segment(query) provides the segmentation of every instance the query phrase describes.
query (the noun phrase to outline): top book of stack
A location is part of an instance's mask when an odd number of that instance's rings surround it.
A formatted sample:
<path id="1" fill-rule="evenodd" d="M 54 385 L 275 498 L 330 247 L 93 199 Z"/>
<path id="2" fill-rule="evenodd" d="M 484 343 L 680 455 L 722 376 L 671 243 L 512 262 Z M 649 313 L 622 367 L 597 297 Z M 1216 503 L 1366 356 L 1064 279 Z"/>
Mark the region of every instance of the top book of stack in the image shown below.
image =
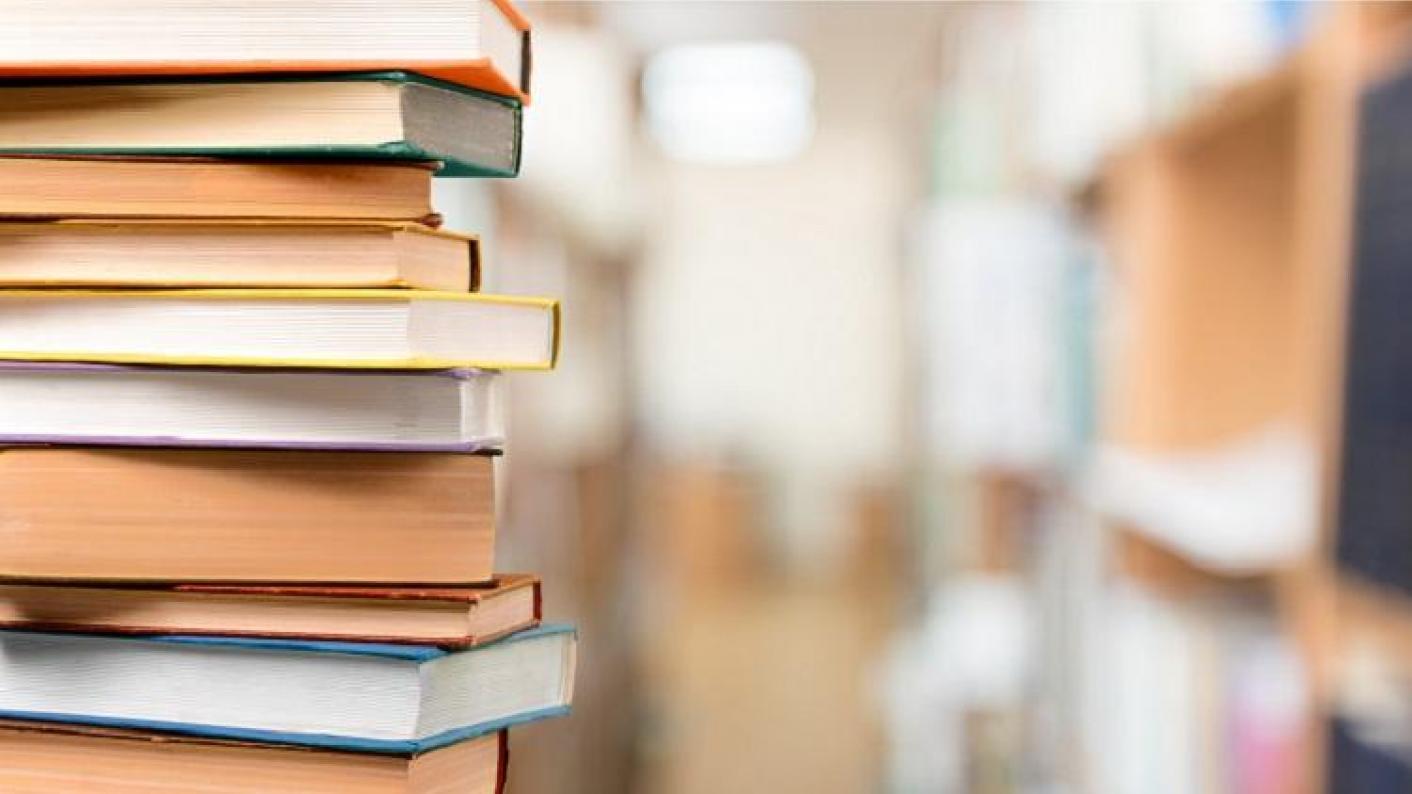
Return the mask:
<path id="1" fill-rule="evenodd" d="M 530 77 L 529 23 L 507 0 L 244 0 L 238 3 L 219 0 L 9 0 L 0 5 L 0 77 L 130 76 L 407 70 L 466 86 L 528 102 Z"/>

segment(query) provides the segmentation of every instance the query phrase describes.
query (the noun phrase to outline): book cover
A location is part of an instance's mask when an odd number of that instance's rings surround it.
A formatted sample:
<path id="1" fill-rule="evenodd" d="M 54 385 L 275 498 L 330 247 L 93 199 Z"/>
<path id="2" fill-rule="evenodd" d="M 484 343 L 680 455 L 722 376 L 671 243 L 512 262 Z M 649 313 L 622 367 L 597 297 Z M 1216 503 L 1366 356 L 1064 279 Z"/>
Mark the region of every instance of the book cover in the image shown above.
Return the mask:
<path id="1" fill-rule="evenodd" d="M 147 636 L 171 634 L 341 641 L 434 646 L 456 650 L 485 645 L 514 633 L 539 626 L 544 616 L 540 579 L 528 574 L 497 574 L 491 582 L 458 586 L 426 586 L 161 583 L 136 585 L 89 582 L 51 584 L 0 582 L 0 628 L 39 632 L 112 634 Z M 456 611 L 457 619 L 432 633 L 424 629 L 427 614 L 442 614 L 448 605 Z M 377 608 L 379 623 L 368 623 L 368 608 Z"/>
<path id="2" fill-rule="evenodd" d="M 0 349 L 0 359 L 14 361 L 39 361 L 222 367 L 445 370 L 462 368 L 544 370 L 553 369 L 557 362 L 561 333 L 560 304 L 553 298 L 425 291 L 358 289 L 201 289 L 179 290 L 14 290 L 0 291 L 0 305 L 12 301 L 151 301 L 154 306 L 168 300 L 211 302 L 248 300 L 268 305 L 285 302 L 377 302 L 410 304 L 421 302 L 462 302 L 544 311 L 548 324 L 548 354 L 537 361 L 466 360 L 436 355 L 415 355 L 390 359 L 332 358 L 287 356 L 173 355 L 82 350 L 54 350 Z"/>
<path id="3" fill-rule="evenodd" d="M 419 59 L 394 62 L 377 58 L 352 58 L 305 60 L 191 60 L 179 62 L 151 60 L 45 62 L 41 61 L 6 61 L 0 56 L 0 78 L 20 79 L 41 78 L 80 78 L 126 76 L 166 76 L 406 71 L 493 94 L 507 96 L 528 104 L 530 100 L 532 65 L 531 22 L 508 0 L 492 0 L 510 27 L 519 32 L 520 67 L 517 74 L 508 73 L 488 57 L 453 60 Z"/>
<path id="4" fill-rule="evenodd" d="M 567 701 L 562 705 L 526 711 L 472 725 L 463 726 L 420 739 L 402 740 L 268 730 L 161 720 L 134 719 L 90 714 L 58 713 L 0 709 L 0 719 L 170 733 L 196 737 L 395 755 L 416 755 L 523 724 L 566 715 L 572 711 Z M 451 651 L 434 647 L 388 644 L 208 636 L 189 636 L 177 635 L 143 638 L 110 638 L 115 642 L 183 645 L 209 648 L 306 655 L 338 655 L 408 661 L 422 664 L 454 654 L 476 654 L 484 650 L 552 635 L 578 636 L 573 626 L 552 624 L 520 632 L 476 649 Z M 567 700 L 571 700 L 572 687 L 570 683 Z M 573 665 L 571 660 L 569 671 L 571 681 Z"/>
<path id="5" fill-rule="evenodd" d="M 165 449 L 28 446 L 0 450 L 0 574 L 12 580 L 52 582 L 220 582 L 460 585 L 494 579 L 495 516 L 493 455 L 267 450 Z"/>
<path id="6" fill-rule="evenodd" d="M 203 792 L 207 794 L 347 794 L 351 791 L 401 794 L 455 791 L 467 794 L 503 794 L 509 758 L 506 731 L 421 755 L 367 754 L 144 731 L 6 720 L 0 722 L 0 789 L 12 794 L 82 791 L 129 792 Z"/>
<path id="7" fill-rule="evenodd" d="M 337 219 L 247 218 L 61 218 L 57 219 L 24 219 L 0 224 L 0 286 L 34 289 L 65 288 L 299 288 L 414 289 L 479 292 L 482 278 L 482 257 L 479 237 L 408 221 Z M 437 249 L 438 258 L 431 261 L 419 247 L 429 244 L 455 248 L 456 279 L 436 278 L 453 263 L 452 257 Z M 348 254 L 369 254 L 366 259 Z"/>
<path id="8" fill-rule="evenodd" d="M 437 175 L 447 177 L 515 177 L 519 172 L 523 126 L 522 103 L 517 99 L 472 88 L 408 71 L 390 71 L 292 74 L 278 73 L 259 75 L 240 74 L 117 76 L 105 79 L 8 81 L 5 86 L 56 86 L 209 83 L 233 83 L 248 84 L 298 82 L 376 82 L 394 84 L 415 84 L 503 106 L 512 114 L 514 160 L 512 168 L 505 169 L 427 149 L 407 140 L 388 141 L 380 144 L 318 144 L 271 147 L 222 145 L 169 147 L 155 146 L 133 147 L 91 147 L 69 146 L 0 148 L 0 154 L 136 157 L 251 158 L 274 160 L 402 160 L 438 163 Z"/>
<path id="9" fill-rule="evenodd" d="M 214 438 L 209 435 L 114 435 L 75 431 L 71 420 L 62 432 L 21 432 L 0 430 L 0 447 L 37 446 L 96 446 L 219 449 L 274 449 L 316 451 L 440 452 L 498 454 L 505 440 L 500 430 L 459 441 L 434 442 L 422 441 L 325 440 L 313 441 L 293 439 L 274 432 L 263 438 Z M 180 371 L 209 376 L 272 376 L 297 378 L 301 376 L 348 378 L 347 389 L 360 389 L 362 379 L 395 376 L 444 379 L 461 382 L 496 376 L 492 371 L 469 368 L 434 370 L 391 370 L 234 367 L 185 367 Z M 130 373 L 170 373 L 172 369 L 158 365 L 109 364 L 80 362 L 0 361 L 0 379 L 10 372 L 42 376 L 82 375 L 97 377 Z M 214 382 L 201 387 L 211 391 L 219 388 Z M 160 412 L 162 404 L 146 401 Z M 6 423 L 0 418 L 0 428 Z"/>
<path id="10" fill-rule="evenodd" d="M 419 222 L 436 228 L 442 221 L 429 204 L 434 165 L 421 161 L 357 161 L 312 160 L 298 161 L 238 160 L 207 158 L 13 155 L 0 158 L 0 215 L 10 219 L 95 218 L 233 219 L 268 218 L 324 220 L 363 219 Z"/>

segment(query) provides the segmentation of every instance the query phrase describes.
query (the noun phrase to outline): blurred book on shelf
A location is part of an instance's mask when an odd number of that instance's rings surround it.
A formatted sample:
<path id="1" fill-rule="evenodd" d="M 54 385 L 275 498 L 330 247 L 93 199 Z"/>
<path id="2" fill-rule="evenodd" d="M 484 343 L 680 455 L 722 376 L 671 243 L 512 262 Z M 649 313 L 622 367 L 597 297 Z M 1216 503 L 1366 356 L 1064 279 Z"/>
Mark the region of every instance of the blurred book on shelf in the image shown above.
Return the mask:
<path id="1" fill-rule="evenodd" d="M 1398 343 L 1406 317 L 1406 297 L 1412 289 L 1412 270 L 1407 266 L 1412 244 L 1406 233 L 1405 214 L 1412 206 L 1412 160 L 1404 143 L 1412 130 L 1412 69 L 1405 67 L 1365 91 L 1360 106 L 1356 197 L 1358 209 L 1354 230 L 1338 516 L 1337 553 L 1340 564 L 1360 577 L 1412 597 L 1412 496 L 1406 484 L 1412 480 L 1412 350 Z"/>
<path id="2" fill-rule="evenodd" d="M 1302 771 L 1298 762 L 1311 703 L 1298 653 L 1281 631 L 1275 611 L 1260 598 L 1236 593 L 1192 599 L 1169 599 L 1128 588 L 1111 594 L 1107 605 L 1099 676 L 1088 694 L 1091 717 L 1100 721 L 1104 752 L 1095 760 L 1100 777 L 1121 792 L 1167 787 L 1187 791 L 1286 792 L 1296 790 Z"/>
<path id="3" fill-rule="evenodd" d="M 1405 665 L 1386 653 L 1386 648 L 1369 642 L 1370 637 L 1363 636 L 1349 643 L 1338 670 L 1327 734 L 1328 747 L 1327 782 L 1329 792 L 1354 792 L 1372 794 L 1390 794 L 1412 789 L 1412 683 Z"/>
<path id="4" fill-rule="evenodd" d="M 1364 733 L 1356 723 L 1345 719 L 1335 718 L 1330 725 L 1328 790 L 1332 792 L 1356 792 L 1360 794 L 1401 794 L 1412 789 L 1412 745 L 1398 745 Z"/>

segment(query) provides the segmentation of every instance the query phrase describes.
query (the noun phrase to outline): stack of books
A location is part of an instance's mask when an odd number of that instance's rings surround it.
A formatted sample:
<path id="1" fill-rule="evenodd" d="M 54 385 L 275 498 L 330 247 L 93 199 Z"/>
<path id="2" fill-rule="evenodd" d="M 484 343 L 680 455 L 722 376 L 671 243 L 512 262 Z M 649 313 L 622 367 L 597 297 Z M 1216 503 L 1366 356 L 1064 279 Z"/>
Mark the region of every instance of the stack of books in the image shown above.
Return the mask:
<path id="1" fill-rule="evenodd" d="M 575 636 L 571 628 L 542 625 L 539 580 L 495 573 L 494 466 L 501 443 L 493 402 L 498 370 L 552 368 L 558 347 L 558 306 L 553 300 L 481 294 L 478 240 L 442 230 L 429 202 L 432 176 L 516 175 L 529 65 L 529 24 L 503 0 L 409 0 L 395 4 L 330 0 L 42 0 L 0 4 L 0 494 L 0 791 L 296 793 L 498 792 L 505 783 L 509 726 L 567 712 L 573 688 Z"/>

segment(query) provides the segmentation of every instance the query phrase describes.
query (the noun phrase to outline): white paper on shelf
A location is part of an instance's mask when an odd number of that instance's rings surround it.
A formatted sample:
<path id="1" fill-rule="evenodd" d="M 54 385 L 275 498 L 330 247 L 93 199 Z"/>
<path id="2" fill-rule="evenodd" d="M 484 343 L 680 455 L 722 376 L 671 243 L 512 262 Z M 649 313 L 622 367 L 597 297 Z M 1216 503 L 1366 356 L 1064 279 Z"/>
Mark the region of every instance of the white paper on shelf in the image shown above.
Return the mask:
<path id="1" fill-rule="evenodd" d="M 1318 476 L 1315 450 L 1308 440 L 1286 428 L 1271 428 L 1217 448 L 1178 453 L 1156 453 L 1111 447 L 1099 450 L 1089 486 L 1089 496 L 1100 511 L 1127 524 L 1199 564 L 1235 573 L 1263 570 L 1288 564 L 1307 551 L 1315 539 L 1318 509 Z"/>

